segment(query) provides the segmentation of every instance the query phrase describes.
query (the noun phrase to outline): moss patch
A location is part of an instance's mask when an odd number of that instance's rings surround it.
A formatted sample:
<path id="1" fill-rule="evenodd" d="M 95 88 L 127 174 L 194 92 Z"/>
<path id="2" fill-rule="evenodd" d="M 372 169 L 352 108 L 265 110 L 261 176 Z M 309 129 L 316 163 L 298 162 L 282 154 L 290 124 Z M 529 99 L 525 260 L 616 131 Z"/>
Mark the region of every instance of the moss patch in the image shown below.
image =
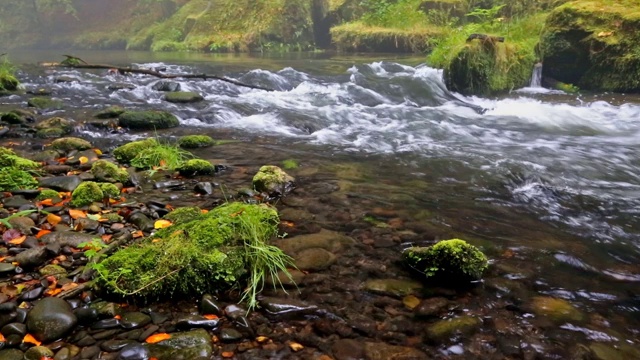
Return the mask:
<path id="1" fill-rule="evenodd" d="M 103 200 L 105 196 L 99 184 L 94 182 L 87 181 L 82 183 L 73 191 L 71 205 L 79 207 L 89 205 L 94 202 L 98 202 Z"/>
<path id="2" fill-rule="evenodd" d="M 14 167 L 4 167 L 0 169 L 0 191 L 7 191 L 27 189 L 35 189 L 38 185 L 37 180 L 29 173 L 23 170 L 18 169 Z"/>
<path id="3" fill-rule="evenodd" d="M 19 156 L 12 150 L 4 147 L 0 147 L 0 167 L 12 167 L 16 168 L 20 170 L 33 170 L 39 168 L 40 164 L 31 160 Z"/>
<path id="4" fill-rule="evenodd" d="M 215 142 L 210 136 L 204 135 L 189 135 L 181 137 L 178 141 L 178 145 L 183 148 L 187 149 L 191 149 L 211 146 L 215 144 Z"/>
<path id="5" fill-rule="evenodd" d="M 636 1 L 628 0 L 615 1 L 607 0 L 593 0 L 591 1 L 575 1 L 569 2 L 553 10 L 548 17 L 543 35 L 541 36 L 540 47 L 544 63 L 543 74 L 565 83 L 575 84 L 582 88 L 592 90 L 627 92 L 640 92 L 640 34 L 637 29 L 640 28 L 640 7 Z"/>
<path id="6" fill-rule="evenodd" d="M 178 91 L 176 92 L 168 92 L 164 97 L 165 101 L 176 103 L 193 103 L 202 101 L 205 99 L 201 95 L 195 92 L 188 92 Z"/>
<path id="7" fill-rule="evenodd" d="M 128 181 L 129 175 L 127 171 L 123 169 L 120 169 L 117 165 L 106 160 L 96 160 L 92 166 L 91 171 L 94 176 L 98 181 L 115 182 L 119 182 L 124 183 Z"/>
<path id="8" fill-rule="evenodd" d="M 451 281 L 460 280 L 474 280 L 479 279 L 484 271 L 488 266 L 488 262 L 486 256 L 474 246 L 469 244 L 463 240 L 457 239 L 452 239 L 439 242 L 431 247 L 415 247 L 404 250 L 403 257 L 409 266 L 423 273 L 428 278 L 447 279 Z"/>
<path id="9" fill-rule="evenodd" d="M 149 130 L 173 128 L 179 126 L 179 120 L 171 113 L 164 111 L 126 111 L 119 116 L 119 126 L 140 130 Z"/>
<path id="10" fill-rule="evenodd" d="M 113 151 L 114 157 L 119 161 L 124 163 L 128 163 L 134 158 L 143 150 L 150 147 L 153 147 L 159 144 L 156 139 L 149 139 L 131 142 L 121 146 L 117 148 Z"/>
<path id="11" fill-rule="evenodd" d="M 38 109 L 53 109 L 57 110 L 62 109 L 63 105 L 62 101 L 49 98 L 41 97 L 36 97 L 28 100 L 27 104 L 31 107 L 34 107 Z"/>
<path id="12" fill-rule="evenodd" d="M 215 167 L 208 161 L 200 159 L 189 159 L 182 165 L 177 169 L 181 175 L 187 176 L 204 175 L 210 175 L 215 173 Z"/>
<path id="13" fill-rule="evenodd" d="M 331 28 L 331 36 L 338 49 L 342 51 L 396 52 L 424 52 L 430 49 L 431 40 L 441 35 L 441 30 L 435 27 L 420 27 L 412 29 L 400 29 L 377 26 L 372 26 L 361 23 L 349 23 Z"/>
<path id="14" fill-rule="evenodd" d="M 72 137 L 63 137 L 65 138 L 56 139 L 51 143 L 51 147 L 56 150 L 67 152 L 74 150 L 87 150 L 92 148 L 92 144 L 86 140 L 80 138 Z"/>

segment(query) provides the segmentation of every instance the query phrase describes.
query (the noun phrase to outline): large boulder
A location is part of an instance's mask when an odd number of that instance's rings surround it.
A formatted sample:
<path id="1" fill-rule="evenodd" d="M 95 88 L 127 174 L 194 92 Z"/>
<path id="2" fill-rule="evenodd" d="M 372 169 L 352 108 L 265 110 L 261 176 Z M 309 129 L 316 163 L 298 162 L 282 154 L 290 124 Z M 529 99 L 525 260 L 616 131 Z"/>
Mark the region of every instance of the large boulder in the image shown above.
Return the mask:
<path id="1" fill-rule="evenodd" d="M 613 2 L 600 0 L 572 1 L 556 8 L 548 16 L 539 46 L 544 65 L 543 76 L 591 90 L 626 92 L 640 92 L 640 32 L 636 29 L 640 29 L 640 6 L 636 1 L 624 0 Z"/>

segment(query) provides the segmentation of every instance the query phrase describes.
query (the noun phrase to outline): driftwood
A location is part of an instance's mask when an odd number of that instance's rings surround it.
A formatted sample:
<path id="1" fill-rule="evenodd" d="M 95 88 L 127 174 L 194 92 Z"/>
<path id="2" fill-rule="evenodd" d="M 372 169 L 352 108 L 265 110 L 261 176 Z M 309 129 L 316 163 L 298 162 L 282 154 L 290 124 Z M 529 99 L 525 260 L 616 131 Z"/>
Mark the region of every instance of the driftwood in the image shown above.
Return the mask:
<path id="1" fill-rule="evenodd" d="M 148 75 L 164 79 L 175 79 L 179 78 L 186 79 L 213 79 L 233 84 L 238 86 L 267 91 L 274 91 L 271 89 L 255 85 L 247 84 L 228 78 L 210 74 L 166 74 L 154 69 L 142 69 L 127 67 L 122 67 L 106 64 L 91 64 L 77 57 L 69 55 L 62 55 L 68 58 L 59 64 L 60 66 L 83 69 L 105 69 L 116 72 L 122 75 L 133 74 L 141 74 Z"/>

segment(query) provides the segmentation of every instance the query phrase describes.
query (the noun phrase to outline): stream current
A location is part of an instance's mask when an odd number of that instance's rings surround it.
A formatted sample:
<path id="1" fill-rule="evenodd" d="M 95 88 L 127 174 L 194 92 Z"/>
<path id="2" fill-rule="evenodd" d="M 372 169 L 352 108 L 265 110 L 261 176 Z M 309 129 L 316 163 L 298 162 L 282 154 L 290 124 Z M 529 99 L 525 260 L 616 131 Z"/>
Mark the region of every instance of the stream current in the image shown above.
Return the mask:
<path id="1" fill-rule="evenodd" d="M 214 80 L 178 81 L 183 91 L 195 91 L 206 97 L 204 102 L 189 105 L 165 103 L 163 93 L 151 89 L 158 79 L 147 76 L 108 75 L 103 71 L 82 71 L 23 66 L 20 77 L 27 88 L 49 88 L 66 104 L 64 109 L 50 114 L 79 120 L 111 104 L 128 108 L 169 110 L 180 118 L 182 127 L 159 135 L 166 136 L 195 133 L 220 134 L 243 141 L 243 148 L 255 147 L 243 154 L 242 146 L 223 156 L 243 165 L 259 166 L 261 162 L 296 159 L 309 182 L 330 181 L 339 185 L 363 218 L 372 207 L 390 207 L 412 221 L 421 222 L 425 243 L 455 235 L 479 246 L 491 257 L 493 268 L 479 296 L 484 307 L 490 308 L 507 296 L 526 304 L 529 298 L 540 295 L 566 299 L 582 312 L 604 318 L 608 326 L 563 323 L 551 326 L 559 343 L 634 343 L 640 327 L 640 98 L 616 94 L 571 95 L 537 88 L 519 89 L 498 98 L 465 97 L 447 92 L 440 71 L 419 63 L 423 59 L 390 57 L 383 61 L 360 57 L 294 57 L 274 58 L 176 54 L 89 52 L 77 54 L 89 62 L 130 65 L 148 68 L 166 67 L 166 72 L 222 74 L 242 82 L 273 88 L 272 93 L 244 88 Z M 84 127 L 83 136 L 109 138 L 115 146 L 124 140 L 155 135 L 151 133 L 112 134 Z M 56 58 L 57 54 L 29 52 L 12 57 L 13 62 L 29 64 Z M 3 104 L 26 103 L 24 95 L 1 98 Z M 108 90 L 114 83 L 129 83 L 133 89 Z M 76 78 L 75 82 L 55 83 L 61 75 Z M 525 306 L 520 326 L 531 321 Z M 200 152 L 200 156 L 218 159 L 221 155 Z M 466 103 L 486 109 L 481 115 Z M 257 148 L 261 156 L 247 158 Z"/>

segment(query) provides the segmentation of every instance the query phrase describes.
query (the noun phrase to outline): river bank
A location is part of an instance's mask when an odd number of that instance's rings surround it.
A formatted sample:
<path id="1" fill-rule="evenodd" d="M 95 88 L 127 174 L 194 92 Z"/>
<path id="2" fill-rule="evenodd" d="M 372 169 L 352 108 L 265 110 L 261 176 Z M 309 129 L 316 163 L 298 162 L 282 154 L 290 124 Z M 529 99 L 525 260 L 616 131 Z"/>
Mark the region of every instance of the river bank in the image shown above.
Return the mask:
<path id="1" fill-rule="evenodd" d="M 297 179 L 298 188 L 276 205 L 291 242 L 315 244 L 305 250 L 326 255 L 312 257 L 316 266 L 297 276 L 299 291 L 291 287 L 287 293 L 266 289 L 266 307 L 248 315 L 251 331 L 224 312 L 216 329 L 207 330 L 213 357 L 231 353 L 237 358 L 389 358 L 393 355 L 412 358 L 563 357 L 582 353 L 583 358 L 638 357 L 627 344 L 638 326 L 633 291 L 637 275 L 634 246 L 639 226 L 632 216 L 634 207 L 634 123 L 639 109 L 633 97 L 615 99 L 599 95 L 587 98 L 564 94 L 526 92 L 498 100 L 463 98 L 489 110 L 484 116 L 443 97 L 441 74 L 437 70 L 394 62 L 370 62 L 353 58 L 281 60 L 239 63 L 236 57 L 210 65 L 203 59 L 185 64 L 175 60 L 162 64 L 140 60 L 144 66 L 167 66 L 170 71 L 214 72 L 219 69 L 241 81 L 257 81 L 280 90 L 270 93 L 239 89 L 212 81 L 179 82 L 181 87 L 204 94 L 204 102 L 184 105 L 167 103 L 162 92 L 152 89 L 158 80 L 144 77 L 119 78 L 99 72 L 53 71 L 21 65 L 20 78 L 28 90 L 49 89 L 63 108 L 35 110 L 36 123 L 58 115 L 73 122 L 73 135 L 85 138 L 109 158 L 114 147 L 132 139 L 153 136 L 171 140 L 185 134 L 208 134 L 217 140 L 226 140 L 216 147 L 194 150 L 195 155 L 227 168 L 213 177 L 200 176 L 168 190 L 153 185 L 171 180 L 162 172 L 127 196 L 137 210 L 154 209 L 160 204 L 195 205 L 208 209 L 248 186 L 262 164 L 283 165 L 293 159 L 300 166 L 286 171 Z M 426 244 L 458 236 L 480 247 L 492 261 L 483 281 L 467 289 L 453 290 L 423 285 L 400 261 L 402 249 L 409 244 Z M 202 314 L 202 298 L 176 303 L 153 303 L 143 307 L 113 303 L 123 317 L 150 315 L 153 322 L 131 330 L 104 314 L 95 322 L 77 327 L 63 343 L 55 343 L 56 352 L 72 343 L 87 354 L 97 350 L 123 357 L 118 346 L 138 343 L 144 331 L 174 333 L 189 315 Z M 94 114 L 109 105 L 170 111 L 180 118 L 179 128 L 154 132 L 96 129 Z M 35 156 L 49 141 L 11 137 L 1 142 L 28 157 Z M 22 274 L 9 274 L 6 281 L 29 284 L 25 292 L 42 294 L 49 287 L 27 282 L 41 279 L 36 267 Z M 24 93 L 2 98 L 2 112 L 20 107 L 36 95 Z M 220 184 L 211 195 L 197 195 L 195 182 Z M 114 222 L 81 231 L 98 235 L 102 229 L 110 232 Z M 272 316 L 266 310 L 285 307 L 294 309 L 285 316 Z M 235 304 L 237 297 L 220 297 L 218 307 Z M 597 148 L 616 149 L 603 163 Z M 99 302 L 99 293 L 79 295 L 89 303 Z M 182 331 L 197 337 L 193 321 Z M 85 54 L 87 60 L 119 55 Z M 123 227 L 134 234 L 139 228 L 126 222 Z M 129 84 L 132 88 L 108 89 L 115 84 Z"/>

